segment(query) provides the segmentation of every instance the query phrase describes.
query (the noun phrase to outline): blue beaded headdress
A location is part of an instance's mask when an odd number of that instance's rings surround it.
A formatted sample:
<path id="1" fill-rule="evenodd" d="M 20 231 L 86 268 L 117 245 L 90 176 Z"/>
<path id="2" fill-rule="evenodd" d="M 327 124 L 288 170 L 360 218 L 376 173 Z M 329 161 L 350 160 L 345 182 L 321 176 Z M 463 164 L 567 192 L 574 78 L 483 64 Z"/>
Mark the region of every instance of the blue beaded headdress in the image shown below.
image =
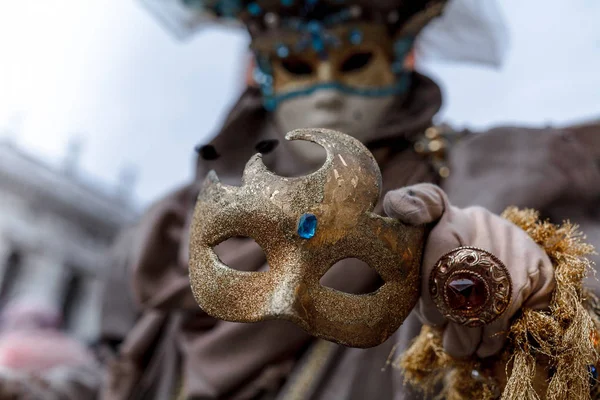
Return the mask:
<path id="1" fill-rule="evenodd" d="M 232 23 L 245 26 L 252 38 L 252 48 L 256 56 L 257 66 L 254 76 L 262 91 L 266 110 L 273 110 L 281 101 L 324 88 L 335 88 L 346 92 L 369 96 L 377 96 L 400 93 L 408 88 L 408 74 L 402 69 L 405 58 L 412 48 L 416 35 L 429 21 L 440 14 L 447 0 L 161 0 L 165 2 L 179 2 L 178 6 L 194 13 L 198 18 L 187 21 L 188 26 L 209 20 Z M 327 59 L 329 51 L 342 45 L 360 45 L 363 41 L 365 33 L 359 26 L 369 24 L 383 26 L 394 38 L 392 56 L 392 68 L 397 77 L 396 83 L 386 88 L 356 88 L 348 87 L 336 82 L 329 82 L 291 93 L 275 96 L 273 88 L 273 75 L 272 60 L 276 58 L 285 59 L 295 52 L 299 53 L 309 50 L 317 54 L 322 59 Z M 353 26 L 343 37 L 332 32 L 334 28 L 342 25 Z M 292 33 L 294 38 L 292 42 L 279 40 L 284 33 Z M 159 0 L 143 0 L 149 3 Z"/>

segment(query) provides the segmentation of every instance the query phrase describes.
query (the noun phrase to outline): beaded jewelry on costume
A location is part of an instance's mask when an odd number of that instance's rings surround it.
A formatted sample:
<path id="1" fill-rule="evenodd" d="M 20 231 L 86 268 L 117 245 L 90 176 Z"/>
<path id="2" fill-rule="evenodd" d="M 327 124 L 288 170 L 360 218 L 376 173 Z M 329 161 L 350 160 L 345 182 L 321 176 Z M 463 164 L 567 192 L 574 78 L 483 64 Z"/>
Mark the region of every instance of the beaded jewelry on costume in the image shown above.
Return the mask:
<path id="1" fill-rule="evenodd" d="M 416 153 L 427 159 L 429 163 L 438 176 L 444 179 L 449 177 L 451 173 L 447 160 L 447 156 L 451 147 L 468 135 L 467 131 L 456 131 L 444 125 L 432 126 L 426 129 L 422 135 L 418 136 L 414 144 L 414 149 Z"/>

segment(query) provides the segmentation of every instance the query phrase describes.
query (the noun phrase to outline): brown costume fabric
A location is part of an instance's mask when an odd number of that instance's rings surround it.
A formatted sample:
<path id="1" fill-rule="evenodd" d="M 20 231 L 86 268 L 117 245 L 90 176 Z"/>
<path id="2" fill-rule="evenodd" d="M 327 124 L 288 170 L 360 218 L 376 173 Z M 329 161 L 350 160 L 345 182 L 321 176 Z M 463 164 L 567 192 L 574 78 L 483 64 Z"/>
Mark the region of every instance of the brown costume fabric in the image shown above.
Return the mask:
<path id="1" fill-rule="evenodd" d="M 255 90 L 250 87 L 233 109 L 220 134 L 210 143 L 209 160 L 199 159 L 196 182 L 160 200 L 142 219 L 127 251 L 132 253 L 133 282 L 136 296 L 145 312 L 122 346 L 119 358 L 113 363 L 103 393 L 104 399 L 152 398 L 173 399 L 182 386 L 186 398 L 205 399 L 245 399 L 292 398 L 292 394 L 303 399 L 410 399 L 423 397 L 405 385 L 398 371 L 384 365 L 395 344 L 399 353 L 421 329 L 414 314 L 409 317 L 395 335 L 382 345 L 368 350 L 346 348 L 316 340 L 290 323 L 279 321 L 245 324 L 216 321 L 202 313 L 193 301 L 187 275 L 187 229 L 196 193 L 205 174 L 212 168 L 226 183 L 236 183 L 246 162 L 256 151 L 255 146 L 263 140 L 282 140 L 283 134 L 274 130 Z M 453 203 L 459 206 L 480 205 L 497 212 L 509 205 L 536 207 L 549 216 L 569 214 L 573 209 L 582 210 L 600 198 L 597 163 L 580 168 L 581 160 L 591 155 L 565 131 L 508 128 L 472 135 L 453 149 L 450 160 L 451 178 L 442 183 Z M 381 167 L 385 192 L 420 182 L 436 182 L 437 178 L 426 161 L 413 151 L 410 140 L 430 126 L 441 104 L 440 88 L 427 78 L 415 73 L 410 97 L 396 107 L 377 133 L 378 139 L 369 145 Z M 376 282 L 374 275 L 346 264 L 344 274 L 333 271 L 327 277 L 331 286 L 348 291 L 368 289 Z M 255 270 L 264 267 L 265 260 L 254 247 L 239 241 L 228 241 L 222 254 L 225 264 L 244 259 L 246 269 Z M 281 145 L 263 158 L 266 165 L 279 174 L 297 174 L 304 171 Z M 582 212 L 579 219 L 597 226 L 590 216 Z"/>
<path id="2" fill-rule="evenodd" d="M 120 342 L 133 327 L 138 317 L 139 311 L 133 299 L 129 266 L 131 265 L 131 256 L 130 252 L 132 243 L 135 237 L 136 229 L 130 228 L 122 232 L 115 242 L 115 245 L 111 252 L 114 256 L 109 259 L 109 263 L 105 266 L 106 276 L 104 277 L 102 298 L 101 319 L 102 322 L 100 336 L 104 342 Z M 119 312 L 114 312 L 114 310 L 119 310 Z"/>

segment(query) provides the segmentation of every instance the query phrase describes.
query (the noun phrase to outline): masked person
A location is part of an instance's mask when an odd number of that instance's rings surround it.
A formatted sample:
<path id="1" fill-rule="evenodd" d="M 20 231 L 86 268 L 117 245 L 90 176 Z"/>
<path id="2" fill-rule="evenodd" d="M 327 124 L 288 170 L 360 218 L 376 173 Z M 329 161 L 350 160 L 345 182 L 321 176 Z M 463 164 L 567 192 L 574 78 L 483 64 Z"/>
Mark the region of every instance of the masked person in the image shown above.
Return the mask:
<path id="1" fill-rule="evenodd" d="M 105 399 L 157 398 L 222 399 L 383 399 L 422 398 L 422 393 L 404 383 L 400 371 L 382 368 L 395 345 L 401 353 L 422 328 L 418 315 L 426 322 L 445 327 L 444 347 L 451 355 L 485 357 L 499 352 L 503 345 L 502 329 L 521 306 L 546 308 L 555 283 L 549 257 L 517 227 L 494 215 L 510 205 L 535 208 L 548 218 L 574 216 L 591 228 L 599 225 L 593 213 L 600 195 L 600 172 L 593 153 L 569 130 L 505 128 L 474 134 L 433 126 L 432 120 L 441 107 L 441 91 L 431 79 L 411 69 L 414 43 L 422 28 L 445 10 L 446 1 L 373 1 L 367 2 L 300 0 L 248 1 L 210 1 L 165 2 L 155 8 L 163 16 L 191 16 L 187 22 L 211 18 L 244 25 L 251 35 L 257 85 L 249 86 L 234 106 L 219 133 L 209 142 L 198 147 L 196 180 L 155 203 L 128 236 L 117 257 L 132 271 L 134 291 L 143 313 L 121 345 L 118 358 L 112 362 L 103 393 Z M 424 254 L 424 274 L 432 268 L 431 262 L 448 246 L 479 244 L 504 259 L 514 283 L 516 296 L 504 318 L 489 329 L 470 329 L 448 323 L 425 298 L 391 339 L 372 349 L 347 348 L 318 340 L 288 322 L 277 321 L 243 324 L 215 320 L 202 312 L 192 297 L 188 274 L 188 236 L 193 208 L 201 183 L 209 170 L 215 170 L 222 182 L 239 185 L 245 162 L 258 151 L 269 168 L 283 176 L 300 176 L 318 168 L 323 161 L 323 151 L 315 146 L 282 140 L 285 133 L 295 128 L 332 128 L 356 137 L 371 150 L 383 174 L 383 195 L 377 210 L 412 224 L 435 223 Z M 378 275 L 347 259 L 325 274 L 322 284 L 349 293 L 368 293 L 379 287 Z M 265 256 L 250 239 L 234 238 L 220 245 L 219 256 L 225 264 L 251 272 L 266 268 Z M 459 209 L 472 204 L 486 208 Z"/>

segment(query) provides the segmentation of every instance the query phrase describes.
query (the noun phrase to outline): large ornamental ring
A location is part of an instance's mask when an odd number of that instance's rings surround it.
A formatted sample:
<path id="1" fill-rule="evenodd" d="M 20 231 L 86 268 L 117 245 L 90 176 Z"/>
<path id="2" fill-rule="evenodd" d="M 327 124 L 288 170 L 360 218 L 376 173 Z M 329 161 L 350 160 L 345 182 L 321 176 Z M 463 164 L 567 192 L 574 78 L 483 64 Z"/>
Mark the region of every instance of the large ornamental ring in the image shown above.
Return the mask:
<path id="1" fill-rule="evenodd" d="M 441 257 L 433 268 L 429 278 L 429 292 L 437 308 L 444 317 L 463 326 L 478 327 L 488 324 L 500 317 L 510 304 L 512 291 L 512 284 L 509 273 L 505 265 L 494 255 L 484 250 L 473 247 L 459 247 Z"/>

